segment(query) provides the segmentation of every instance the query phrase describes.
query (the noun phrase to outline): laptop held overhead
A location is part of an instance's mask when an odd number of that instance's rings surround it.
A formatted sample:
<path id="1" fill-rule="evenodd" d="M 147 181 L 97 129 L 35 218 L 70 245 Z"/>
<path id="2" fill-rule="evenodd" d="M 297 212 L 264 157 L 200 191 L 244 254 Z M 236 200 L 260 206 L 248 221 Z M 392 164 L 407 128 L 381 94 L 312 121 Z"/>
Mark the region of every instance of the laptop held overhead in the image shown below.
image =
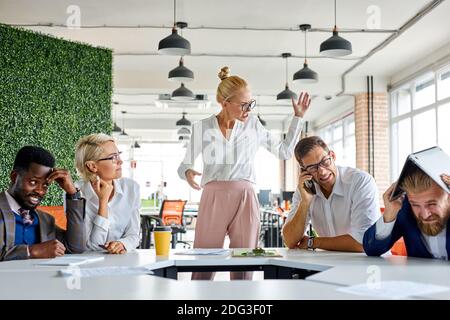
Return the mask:
<path id="1" fill-rule="evenodd" d="M 450 174 L 450 157 L 439 147 L 435 146 L 427 149 L 410 154 L 407 158 L 395 187 L 390 198 L 391 201 L 401 196 L 405 192 L 400 187 L 404 178 L 417 168 L 421 169 L 426 174 L 443 189 L 448 193 L 450 193 L 450 188 L 441 180 L 441 173 Z"/>

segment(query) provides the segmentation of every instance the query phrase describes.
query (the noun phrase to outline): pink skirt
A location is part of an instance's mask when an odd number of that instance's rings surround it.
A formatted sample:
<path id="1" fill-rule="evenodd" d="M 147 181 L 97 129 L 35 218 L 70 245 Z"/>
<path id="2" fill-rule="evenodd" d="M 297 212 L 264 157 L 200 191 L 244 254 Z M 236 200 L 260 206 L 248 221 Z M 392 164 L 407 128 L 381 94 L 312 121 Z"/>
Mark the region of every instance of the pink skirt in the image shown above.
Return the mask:
<path id="1" fill-rule="evenodd" d="M 260 228 L 260 218 L 259 205 L 253 184 L 247 181 L 214 181 L 205 185 L 201 198 L 198 213 L 195 232 L 194 248 L 223 248 L 225 237 L 228 233 L 230 240 L 230 248 L 257 248 Z M 251 279 L 252 272 L 231 272 L 231 279 Z M 212 280 L 215 274 L 209 273 L 194 273 L 192 279 L 205 279 Z"/>

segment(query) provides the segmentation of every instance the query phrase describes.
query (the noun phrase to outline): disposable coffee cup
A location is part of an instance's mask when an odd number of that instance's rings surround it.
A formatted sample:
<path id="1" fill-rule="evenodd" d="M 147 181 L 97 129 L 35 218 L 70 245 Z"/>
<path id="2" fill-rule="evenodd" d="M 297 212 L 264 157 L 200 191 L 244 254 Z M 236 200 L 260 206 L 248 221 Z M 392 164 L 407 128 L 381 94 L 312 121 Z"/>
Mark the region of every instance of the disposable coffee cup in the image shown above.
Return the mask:
<path id="1" fill-rule="evenodd" d="M 154 230 L 155 249 L 157 257 L 158 256 L 168 256 L 169 254 L 172 229 L 170 226 L 156 226 Z"/>

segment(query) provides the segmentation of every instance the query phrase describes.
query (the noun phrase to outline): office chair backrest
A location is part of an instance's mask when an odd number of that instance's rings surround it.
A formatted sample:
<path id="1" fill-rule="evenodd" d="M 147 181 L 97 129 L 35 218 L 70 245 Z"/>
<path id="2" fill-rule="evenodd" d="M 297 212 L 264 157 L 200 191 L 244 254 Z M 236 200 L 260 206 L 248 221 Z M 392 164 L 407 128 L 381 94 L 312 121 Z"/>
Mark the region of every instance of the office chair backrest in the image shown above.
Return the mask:
<path id="1" fill-rule="evenodd" d="M 183 225 L 183 213 L 185 205 L 187 201 L 185 200 L 164 200 L 161 207 L 160 213 L 160 217 L 164 225 Z"/>
<path id="2" fill-rule="evenodd" d="M 67 230 L 67 220 L 64 208 L 64 206 L 38 206 L 37 209 L 41 210 L 51 215 L 55 218 L 55 224 L 60 228 L 63 230 Z"/>
<path id="3" fill-rule="evenodd" d="M 391 252 L 393 255 L 406 256 L 408 255 L 407 252 L 403 237 L 402 237 L 398 240 L 397 240 L 391 248 Z M 384 207 L 380 207 L 382 216 L 383 215 L 385 210 L 385 208 Z"/>

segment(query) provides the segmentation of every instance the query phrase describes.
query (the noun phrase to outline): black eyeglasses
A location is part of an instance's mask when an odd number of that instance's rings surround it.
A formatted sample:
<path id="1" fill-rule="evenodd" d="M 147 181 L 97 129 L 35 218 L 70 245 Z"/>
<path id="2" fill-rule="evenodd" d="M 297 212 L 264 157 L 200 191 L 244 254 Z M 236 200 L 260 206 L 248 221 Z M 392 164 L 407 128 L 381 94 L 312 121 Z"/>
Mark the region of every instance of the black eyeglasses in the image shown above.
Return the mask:
<path id="1" fill-rule="evenodd" d="M 332 162 L 332 157 L 331 157 L 328 152 L 328 156 L 324 158 L 318 163 L 309 165 L 306 167 L 301 167 L 301 169 L 306 171 L 311 174 L 316 174 L 319 168 L 319 167 L 328 168 L 329 168 Z"/>
<path id="2" fill-rule="evenodd" d="M 248 102 L 236 102 L 228 101 L 231 103 L 239 104 L 241 106 L 241 110 L 244 112 L 248 112 L 254 109 L 256 105 L 256 100 L 253 99 Z"/>
<path id="3" fill-rule="evenodd" d="M 116 153 L 106 158 L 102 158 L 97 160 L 97 161 L 112 160 L 113 163 L 115 163 L 119 161 L 120 160 L 121 160 L 120 154 L 123 152 L 119 152 L 117 153 Z"/>
<path id="4" fill-rule="evenodd" d="M 246 102 L 240 103 L 241 109 L 244 112 L 248 112 L 254 109 L 256 105 L 256 100 L 253 99 L 248 102 Z"/>

